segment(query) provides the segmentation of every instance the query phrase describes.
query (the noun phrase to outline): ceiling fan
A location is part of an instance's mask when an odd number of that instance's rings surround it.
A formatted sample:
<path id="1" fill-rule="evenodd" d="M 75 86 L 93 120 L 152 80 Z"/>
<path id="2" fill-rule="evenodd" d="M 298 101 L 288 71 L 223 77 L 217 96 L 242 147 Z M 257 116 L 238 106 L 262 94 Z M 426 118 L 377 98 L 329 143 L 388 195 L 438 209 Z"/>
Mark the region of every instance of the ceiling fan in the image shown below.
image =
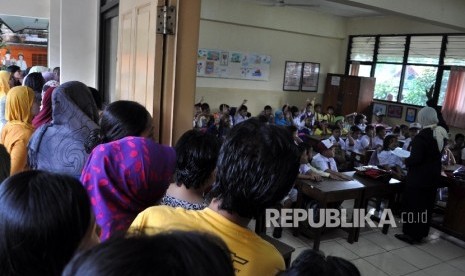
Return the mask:
<path id="1" fill-rule="evenodd" d="M 261 4 L 265 6 L 278 7 L 284 7 L 288 6 L 293 7 L 318 7 L 321 5 L 315 4 L 302 4 L 288 3 L 284 0 L 275 0 L 271 2 L 269 1 L 266 3 Z"/>

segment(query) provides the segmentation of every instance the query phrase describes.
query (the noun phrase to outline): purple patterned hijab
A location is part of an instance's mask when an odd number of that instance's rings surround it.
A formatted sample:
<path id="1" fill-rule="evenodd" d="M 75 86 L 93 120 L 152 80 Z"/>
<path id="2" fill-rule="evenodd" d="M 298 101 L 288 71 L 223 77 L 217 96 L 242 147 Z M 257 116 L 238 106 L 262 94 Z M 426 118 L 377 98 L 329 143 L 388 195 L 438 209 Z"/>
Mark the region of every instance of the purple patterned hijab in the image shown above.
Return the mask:
<path id="1" fill-rule="evenodd" d="M 149 207 L 157 204 L 164 195 L 170 183 L 175 167 L 175 150 L 171 147 L 161 145 L 148 138 L 138 137 L 126 137 L 119 140 L 97 146 L 90 155 L 81 175 L 81 181 L 87 190 L 95 214 L 96 220 L 102 231 L 100 237 L 103 241 L 117 234 L 124 234 L 132 222 L 139 213 Z"/>

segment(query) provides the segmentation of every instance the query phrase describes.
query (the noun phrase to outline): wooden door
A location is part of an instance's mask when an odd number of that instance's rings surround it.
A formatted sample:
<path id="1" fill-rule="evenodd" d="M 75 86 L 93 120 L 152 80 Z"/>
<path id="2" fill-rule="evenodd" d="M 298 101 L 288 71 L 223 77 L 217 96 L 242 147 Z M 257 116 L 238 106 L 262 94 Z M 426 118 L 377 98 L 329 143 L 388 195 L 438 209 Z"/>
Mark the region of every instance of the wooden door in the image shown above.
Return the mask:
<path id="1" fill-rule="evenodd" d="M 119 9 L 119 26 L 115 97 L 116 100 L 130 100 L 138 102 L 146 107 L 153 117 L 155 130 L 155 137 L 159 138 L 161 114 L 162 77 L 163 55 L 163 45 L 164 35 L 156 33 L 156 27 L 157 7 L 165 4 L 165 0 L 120 0 Z"/>

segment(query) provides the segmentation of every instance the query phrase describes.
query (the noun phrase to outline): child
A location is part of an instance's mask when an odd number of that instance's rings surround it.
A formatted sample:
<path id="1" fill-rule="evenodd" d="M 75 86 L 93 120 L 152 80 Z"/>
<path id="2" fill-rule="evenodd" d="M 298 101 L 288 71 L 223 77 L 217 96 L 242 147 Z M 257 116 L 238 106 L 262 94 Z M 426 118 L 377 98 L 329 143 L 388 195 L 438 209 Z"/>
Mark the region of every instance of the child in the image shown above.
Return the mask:
<path id="1" fill-rule="evenodd" d="M 310 139 L 310 137 L 313 133 L 312 127 L 313 128 L 312 124 L 313 118 L 311 117 L 306 117 L 304 121 L 304 126 L 298 131 L 299 135 L 299 138 L 305 143 L 309 143 Z"/>
<path id="2" fill-rule="evenodd" d="M 311 163 L 313 166 L 322 171 L 327 172 L 334 175 L 339 180 L 351 180 L 351 177 L 344 174 L 338 172 L 338 169 L 334 158 L 335 154 L 334 150 L 335 150 L 334 144 L 328 139 L 325 139 L 320 142 L 317 147 L 319 152 L 313 159 Z"/>
<path id="3" fill-rule="evenodd" d="M 365 135 L 362 136 L 360 140 L 361 150 L 363 151 L 367 150 L 371 150 L 375 148 L 374 145 L 375 132 L 374 129 L 373 125 L 368 125 L 365 129 Z"/>
<path id="4" fill-rule="evenodd" d="M 326 119 L 322 119 L 321 121 L 315 123 L 315 127 L 314 134 L 317 135 L 326 136 L 331 135 L 331 130 L 329 129 L 328 122 Z"/>
<path id="5" fill-rule="evenodd" d="M 376 131 L 376 135 L 373 140 L 373 146 L 375 149 L 379 149 L 383 147 L 384 139 L 386 135 L 386 131 L 385 127 L 381 126 L 376 126 L 375 131 Z"/>
<path id="6" fill-rule="evenodd" d="M 411 123 L 409 129 L 409 136 L 404 142 L 402 149 L 409 151 L 411 150 L 411 142 L 416 135 L 418 134 L 422 127 L 421 128 L 421 124 L 417 123 Z"/>
<path id="7" fill-rule="evenodd" d="M 336 121 L 336 116 L 334 114 L 334 107 L 332 106 L 328 106 L 327 109 L 326 119 L 327 119 L 329 125 L 335 125 Z"/>
<path id="8" fill-rule="evenodd" d="M 341 138 L 341 129 L 337 126 L 333 128 L 332 134 L 328 139 L 334 144 L 335 148 L 335 157 L 334 157 L 339 168 L 341 168 L 348 169 L 348 165 L 346 161 L 346 157 L 345 153 L 347 149 L 347 145 L 345 141 Z"/>
<path id="9" fill-rule="evenodd" d="M 314 107 L 314 118 L 315 122 L 313 123 L 317 124 L 316 123 L 321 121 L 326 118 L 324 114 L 322 113 L 322 109 L 321 104 L 315 104 Z"/>
<path id="10" fill-rule="evenodd" d="M 402 170 L 403 167 L 405 167 L 403 160 L 392 152 L 398 145 L 397 137 L 393 135 L 389 135 L 384 138 L 382 150 L 378 154 L 379 166 L 387 170 L 392 171 L 394 177 L 398 179 L 402 179 L 405 175 Z"/>

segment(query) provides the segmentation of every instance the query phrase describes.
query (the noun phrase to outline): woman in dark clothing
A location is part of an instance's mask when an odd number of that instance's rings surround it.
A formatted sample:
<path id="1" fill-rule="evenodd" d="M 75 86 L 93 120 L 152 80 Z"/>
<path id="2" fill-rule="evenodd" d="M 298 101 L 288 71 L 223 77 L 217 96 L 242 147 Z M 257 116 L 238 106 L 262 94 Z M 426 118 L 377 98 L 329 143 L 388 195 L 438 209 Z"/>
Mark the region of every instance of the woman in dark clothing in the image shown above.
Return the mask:
<path id="1" fill-rule="evenodd" d="M 419 133 L 412 142 L 411 156 L 404 161 L 408 169 L 405 190 L 403 196 L 403 210 L 402 214 L 403 228 L 403 234 L 394 235 L 399 239 L 412 244 L 421 242 L 423 238 L 428 236 L 432 211 L 436 193 L 437 185 L 440 180 L 441 170 L 441 152 L 445 144 L 444 141 L 447 137 L 447 131 L 442 127 L 437 125 L 439 121 L 435 109 L 430 107 L 425 107 L 419 111 L 418 118 L 419 123 L 423 125 L 423 129 Z"/>

